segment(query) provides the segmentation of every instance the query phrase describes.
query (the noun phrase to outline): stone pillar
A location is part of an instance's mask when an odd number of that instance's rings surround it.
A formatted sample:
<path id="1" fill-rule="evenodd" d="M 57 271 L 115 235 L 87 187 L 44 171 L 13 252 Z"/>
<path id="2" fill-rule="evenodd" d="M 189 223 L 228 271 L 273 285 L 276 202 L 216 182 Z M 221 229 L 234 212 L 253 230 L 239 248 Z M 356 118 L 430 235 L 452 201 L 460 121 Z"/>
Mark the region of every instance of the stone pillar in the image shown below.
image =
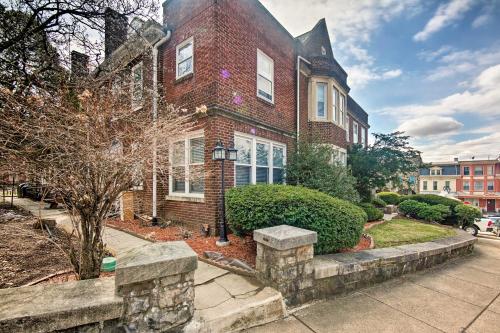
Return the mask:
<path id="1" fill-rule="evenodd" d="M 126 191 L 122 193 L 121 198 L 120 207 L 121 209 L 120 214 L 121 212 L 120 217 L 122 221 L 130 221 L 134 219 L 134 192 L 132 191 Z"/>
<path id="2" fill-rule="evenodd" d="M 115 281 L 117 294 L 123 296 L 124 303 L 123 312 L 121 320 L 128 330 L 127 332 L 166 332 L 177 331 L 192 318 L 194 311 L 194 272 L 197 267 L 197 255 L 184 241 L 173 242 L 157 243 L 137 248 L 127 252 L 122 256 L 118 256 Z"/>
<path id="3" fill-rule="evenodd" d="M 255 229 L 253 237 L 257 244 L 257 252 L 256 263 L 257 277 L 265 284 L 275 288 L 282 293 L 286 303 L 289 305 L 294 305 L 306 302 L 314 298 L 314 291 L 313 244 L 317 242 L 317 233 L 312 231 L 285 225 L 279 226 L 256 230 Z"/>

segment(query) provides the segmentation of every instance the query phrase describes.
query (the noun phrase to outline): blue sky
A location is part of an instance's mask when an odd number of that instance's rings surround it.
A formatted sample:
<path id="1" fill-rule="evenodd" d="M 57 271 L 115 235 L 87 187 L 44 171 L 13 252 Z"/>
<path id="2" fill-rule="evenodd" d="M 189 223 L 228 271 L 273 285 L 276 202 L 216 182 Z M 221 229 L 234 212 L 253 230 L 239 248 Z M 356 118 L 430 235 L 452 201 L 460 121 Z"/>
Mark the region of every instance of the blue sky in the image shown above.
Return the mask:
<path id="1" fill-rule="evenodd" d="M 325 17 L 329 28 L 335 56 L 348 73 L 352 96 L 363 106 L 370 116 L 371 132 L 388 132 L 400 129 L 412 136 L 412 144 L 423 152 L 424 161 L 452 160 L 456 156 L 460 157 L 493 158 L 500 154 L 500 0 L 450 0 L 446 1 L 392 0 L 315 0 L 309 1 L 277 0 L 261 0 L 271 13 L 295 36 L 311 29 L 318 20 Z"/>

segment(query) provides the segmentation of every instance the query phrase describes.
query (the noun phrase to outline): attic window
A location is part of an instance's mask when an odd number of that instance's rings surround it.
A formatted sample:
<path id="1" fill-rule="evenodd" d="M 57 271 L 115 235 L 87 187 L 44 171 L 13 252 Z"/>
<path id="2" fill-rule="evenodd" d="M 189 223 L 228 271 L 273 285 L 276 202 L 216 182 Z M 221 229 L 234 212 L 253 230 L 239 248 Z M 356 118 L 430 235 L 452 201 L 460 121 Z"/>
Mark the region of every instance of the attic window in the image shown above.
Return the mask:
<path id="1" fill-rule="evenodd" d="M 321 54 L 324 56 L 326 56 L 326 48 L 323 46 L 321 46 Z"/>

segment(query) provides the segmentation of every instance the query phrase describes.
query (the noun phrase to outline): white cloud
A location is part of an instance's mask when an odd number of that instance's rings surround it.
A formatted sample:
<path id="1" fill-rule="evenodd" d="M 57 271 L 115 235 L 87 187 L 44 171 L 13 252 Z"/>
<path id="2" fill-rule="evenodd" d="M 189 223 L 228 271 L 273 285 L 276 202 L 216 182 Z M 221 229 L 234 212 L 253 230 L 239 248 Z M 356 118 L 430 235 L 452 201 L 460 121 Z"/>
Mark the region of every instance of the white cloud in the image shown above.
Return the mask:
<path id="1" fill-rule="evenodd" d="M 401 70 L 392 68 L 383 70 L 376 67 L 375 60 L 366 49 L 366 45 L 370 42 L 372 34 L 384 24 L 401 15 L 411 16 L 420 11 L 421 5 L 420 0 L 365 0 L 361 1 L 343 0 L 328 1 L 324 0 L 296 1 L 287 0 L 261 0 L 264 5 L 284 26 L 294 36 L 300 35 L 313 27 L 319 19 L 325 18 L 328 26 L 335 56 L 348 72 L 350 84 L 358 89 L 372 81 L 396 77 L 402 74 Z"/>
<path id="2" fill-rule="evenodd" d="M 426 117 L 419 117 L 410 119 L 403 122 L 399 125 L 398 130 L 403 131 L 407 134 L 411 136 L 416 138 L 434 136 L 448 136 L 456 132 L 463 127 L 463 124 L 451 117 L 435 116 L 428 116 Z"/>
<path id="3" fill-rule="evenodd" d="M 419 52 L 417 55 L 419 58 L 429 62 L 435 60 L 439 58 L 443 55 L 448 53 L 454 49 L 452 47 L 448 45 L 443 45 L 445 46 L 441 46 L 438 50 L 433 51 L 427 50 Z"/>
<path id="4" fill-rule="evenodd" d="M 500 64 L 498 64 L 487 68 L 480 73 L 467 90 L 453 94 L 437 100 L 428 104 L 414 104 L 395 107 L 389 107 L 378 111 L 378 113 L 393 116 L 402 121 L 410 119 L 415 117 L 415 115 L 422 116 L 435 116 L 440 115 L 442 116 L 458 114 L 466 114 L 483 115 L 491 117 L 498 117 L 500 114 Z"/>
<path id="5" fill-rule="evenodd" d="M 402 69 L 384 70 L 379 69 L 363 64 L 345 67 L 348 74 L 348 82 L 351 87 L 355 87 L 359 89 L 374 81 L 386 80 L 396 78 L 402 75 Z"/>
<path id="6" fill-rule="evenodd" d="M 475 18 L 471 25 L 472 25 L 473 28 L 478 28 L 486 25 L 490 22 L 492 18 L 490 14 L 483 14 Z"/>
<path id="7" fill-rule="evenodd" d="M 449 3 L 440 5 L 437 9 L 433 17 L 428 21 L 423 30 L 414 35 L 414 41 L 424 41 L 428 39 L 431 35 L 439 31 L 454 22 L 462 18 L 465 13 L 471 8 L 473 4 L 473 0 L 451 0 Z"/>
<path id="8" fill-rule="evenodd" d="M 479 138 L 469 139 L 447 143 L 439 143 L 433 142 L 423 145 L 415 145 L 416 148 L 423 152 L 423 158 L 424 162 L 452 161 L 454 157 L 459 157 L 459 159 L 469 159 L 474 156 L 478 159 L 484 159 L 489 158 L 493 159 L 499 156 L 500 152 L 499 141 L 500 143 L 500 128 L 497 127 L 495 131 L 483 133 L 485 134 Z"/>

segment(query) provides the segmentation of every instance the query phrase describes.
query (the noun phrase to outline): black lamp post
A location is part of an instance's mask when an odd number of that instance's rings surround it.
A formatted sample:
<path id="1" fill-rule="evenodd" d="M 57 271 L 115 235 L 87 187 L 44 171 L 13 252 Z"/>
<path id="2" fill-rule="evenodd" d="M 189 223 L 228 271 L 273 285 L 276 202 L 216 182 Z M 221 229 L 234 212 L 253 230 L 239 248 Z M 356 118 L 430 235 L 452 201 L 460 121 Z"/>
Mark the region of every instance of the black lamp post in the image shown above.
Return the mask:
<path id="1" fill-rule="evenodd" d="M 234 148 L 229 148 L 225 149 L 222 142 L 219 138 L 216 145 L 212 151 L 212 159 L 215 161 L 221 161 L 221 202 L 221 219 L 219 227 L 219 239 L 216 243 L 217 246 L 225 246 L 229 245 L 229 241 L 227 237 L 227 226 L 225 214 L 225 191 L 224 168 L 224 164 L 225 160 L 236 161 L 237 157 L 237 150 Z"/>

